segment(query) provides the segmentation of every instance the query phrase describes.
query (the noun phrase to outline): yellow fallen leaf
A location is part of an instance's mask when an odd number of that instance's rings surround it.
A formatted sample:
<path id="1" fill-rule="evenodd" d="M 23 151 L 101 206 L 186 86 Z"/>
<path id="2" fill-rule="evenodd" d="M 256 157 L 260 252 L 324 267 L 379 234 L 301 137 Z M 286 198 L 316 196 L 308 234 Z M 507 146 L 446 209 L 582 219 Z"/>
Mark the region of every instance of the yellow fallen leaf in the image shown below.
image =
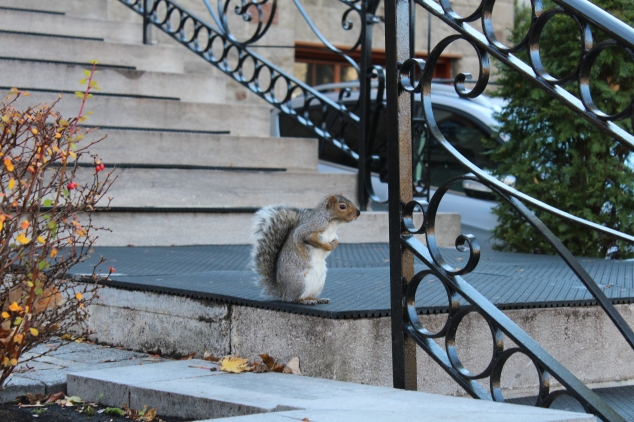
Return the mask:
<path id="1" fill-rule="evenodd" d="M 250 368 L 248 365 L 248 359 L 237 357 L 239 356 L 224 356 L 220 362 L 221 366 L 218 368 L 222 371 L 230 373 L 241 373 L 250 370 Z"/>
<path id="2" fill-rule="evenodd" d="M 1 316 L 6 319 L 10 317 L 10 314 L 9 313 L 5 311 L 6 312 L 2 312 Z"/>
<path id="3" fill-rule="evenodd" d="M 30 224 L 27 220 L 23 220 L 20 225 L 21 229 L 26 230 L 30 225 Z"/>
<path id="4" fill-rule="evenodd" d="M 38 243 L 43 244 L 45 243 L 45 241 L 44 237 L 40 236 L 38 236 L 37 239 Z"/>
<path id="5" fill-rule="evenodd" d="M 15 334 L 14 338 L 14 342 L 19 344 L 20 343 L 21 343 L 23 339 L 23 335 L 21 334 Z"/>
<path id="6" fill-rule="evenodd" d="M 31 334 L 31 335 L 36 336 L 40 335 L 39 334 L 39 331 L 35 328 L 30 328 L 29 330 Z"/>
<path id="7" fill-rule="evenodd" d="M 73 151 L 69 151 L 69 155 L 74 159 L 76 158 L 76 153 Z"/>
<path id="8" fill-rule="evenodd" d="M 34 128 L 31 130 L 34 135 L 37 135 L 38 134 L 38 130 Z"/>
<path id="9" fill-rule="evenodd" d="M 16 182 L 14 178 L 11 178 L 8 184 L 8 188 L 11 190 L 13 190 L 15 186 Z"/>
<path id="10" fill-rule="evenodd" d="M 153 421 L 156 417 L 156 409 L 152 408 L 150 408 L 143 416 L 143 420 L 147 422 L 149 422 Z"/>
<path id="11" fill-rule="evenodd" d="M 53 248 L 51 252 L 50 251 L 50 256 L 51 258 L 55 258 L 58 252 L 56 248 Z"/>
<path id="12" fill-rule="evenodd" d="M 77 300 L 81 300 L 82 299 L 82 295 L 81 293 L 77 293 L 75 296 Z"/>
<path id="13" fill-rule="evenodd" d="M 13 366 L 17 366 L 18 362 L 17 359 L 14 358 L 10 360 L 10 365 Z"/>

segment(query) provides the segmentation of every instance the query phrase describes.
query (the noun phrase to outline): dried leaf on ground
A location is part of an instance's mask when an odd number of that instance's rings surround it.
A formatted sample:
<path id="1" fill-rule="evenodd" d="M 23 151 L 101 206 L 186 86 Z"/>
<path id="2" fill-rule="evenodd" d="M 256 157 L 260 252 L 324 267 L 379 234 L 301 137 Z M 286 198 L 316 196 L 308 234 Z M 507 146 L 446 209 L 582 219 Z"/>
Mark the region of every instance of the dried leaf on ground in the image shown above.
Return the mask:
<path id="1" fill-rule="evenodd" d="M 152 408 L 148 410 L 147 411 L 143 416 L 143 421 L 149 422 L 153 421 L 156 417 L 156 409 Z"/>
<path id="2" fill-rule="evenodd" d="M 205 351 L 203 355 L 203 360 L 209 361 L 212 362 L 219 362 L 220 359 L 215 357 L 215 356 L 207 351 Z"/>
<path id="3" fill-rule="evenodd" d="M 269 372 L 269 369 L 266 364 L 265 364 L 261 362 L 257 361 L 253 363 L 252 368 L 252 372 L 257 373 Z"/>
<path id="4" fill-rule="evenodd" d="M 179 360 L 189 360 L 193 359 L 196 355 L 196 352 L 190 354 L 186 356 L 185 356 Z"/>
<path id="5" fill-rule="evenodd" d="M 270 371 L 271 370 L 274 368 L 275 364 L 275 362 L 273 358 L 267 354 L 260 354 L 259 356 L 261 357 L 263 362 L 267 367 Z"/>
<path id="6" fill-rule="evenodd" d="M 45 403 L 51 403 L 55 402 L 60 399 L 64 396 L 64 394 L 63 392 L 59 392 L 57 393 L 51 394 L 49 398 L 47 399 Z"/>
<path id="7" fill-rule="evenodd" d="M 285 365 L 277 363 L 274 367 L 273 366 L 272 372 L 276 372 L 280 373 L 284 371 Z"/>
<path id="8" fill-rule="evenodd" d="M 218 368 L 222 371 L 230 373 L 240 373 L 252 370 L 248 363 L 248 359 L 242 358 L 238 356 L 224 356 L 219 363 L 222 365 Z"/>
<path id="9" fill-rule="evenodd" d="M 298 357 L 292 357 L 286 365 L 283 372 L 292 374 L 297 375 L 303 375 L 300 368 L 299 359 Z"/>

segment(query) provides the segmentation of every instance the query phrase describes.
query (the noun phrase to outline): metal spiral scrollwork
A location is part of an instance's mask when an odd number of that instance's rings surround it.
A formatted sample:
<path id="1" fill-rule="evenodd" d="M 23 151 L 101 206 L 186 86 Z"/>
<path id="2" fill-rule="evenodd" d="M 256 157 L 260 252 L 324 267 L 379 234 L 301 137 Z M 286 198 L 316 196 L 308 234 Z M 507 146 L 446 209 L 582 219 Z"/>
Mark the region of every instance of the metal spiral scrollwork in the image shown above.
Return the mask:
<path id="1" fill-rule="evenodd" d="M 505 364 L 516 354 L 522 354 L 530 360 L 535 368 L 539 381 L 536 406 L 550 407 L 560 395 L 568 395 L 577 401 L 586 412 L 595 414 L 607 421 L 620 421 L 624 420 L 547 352 L 494 305 L 462 278 L 476 268 L 480 255 L 479 244 L 473 235 L 461 234 L 456 240 L 456 248 L 461 251 L 469 251 L 469 258 L 463 268 L 454 268 L 446 263 L 435 241 L 435 221 L 439 203 L 452 183 L 463 178 L 456 178 L 441 186 L 432 197 L 429 204 L 415 200 L 403 205 L 402 224 L 408 234 L 401 237 L 402 246 L 413 253 L 427 268 L 415 274 L 406 284 L 404 299 L 406 314 L 404 329 L 408 335 L 436 361 L 453 379 L 475 398 L 504 402 L 501 379 Z M 461 323 L 471 314 L 479 315 L 488 325 L 491 337 L 491 355 L 484 369 L 474 373 L 467 369 L 460 359 L 456 342 L 456 335 Z M 438 331 L 432 333 L 419 319 L 415 296 L 423 280 L 432 276 L 441 281 L 447 295 L 448 311 L 446 322 Z M 423 213 L 424 221 L 421 227 L 414 226 L 413 214 L 417 209 Z M 564 389 L 550 392 L 550 377 L 560 382 Z M 418 241 L 412 234 L 426 234 L 427 246 Z M 505 349 L 505 336 L 518 346 Z M 488 379 L 488 392 L 477 380 Z M 438 345 L 433 339 L 444 339 L 444 348 Z"/>
<path id="2" fill-rule="evenodd" d="M 253 44 L 262 38 L 268 31 L 274 19 L 277 8 L 277 0 L 272 0 L 269 4 L 269 0 L 240 0 L 240 4 L 234 7 L 235 14 L 241 16 L 244 22 L 253 22 L 253 8 L 257 13 L 256 28 L 253 35 L 247 39 L 242 41 L 238 40 L 233 34 L 229 27 L 228 18 L 228 14 L 234 0 L 225 0 L 222 6 L 222 0 L 218 0 L 218 9 L 220 13 L 220 17 L 219 21 L 225 34 L 233 41 L 245 45 Z M 265 14 L 262 7 L 268 4 L 271 6 L 268 20 L 264 18 Z"/>
<path id="3" fill-rule="evenodd" d="M 516 46 L 508 47 L 498 40 L 493 28 L 493 11 L 496 0 L 482 0 L 474 12 L 464 18 L 454 11 L 450 0 L 414 0 L 457 32 L 436 44 L 426 61 L 412 58 L 406 59 L 397 68 L 398 90 L 420 98 L 423 118 L 413 117 L 414 128 L 422 121 L 428 137 L 426 142 L 435 141 L 473 174 L 454 178 L 439 188 L 428 203 L 414 201 L 402 203 L 400 209 L 401 224 L 400 247 L 417 258 L 427 267 L 405 280 L 403 295 L 405 332 L 473 397 L 504 402 L 501 380 L 503 369 L 510 359 L 519 354 L 528 358 L 534 367 L 539 381 L 535 406 L 550 407 L 559 396 L 567 395 L 578 401 L 585 411 L 594 414 L 607 421 L 623 421 L 622 417 L 607 405 L 464 279 L 478 264 L 480 252 L 477 240 L 472 235 L 462 234 L 455 240 L 458 251 L 469 252 L 468 262 L 458 269 L 447 264 L 436 242 L 435 221 L 439 203 L 451 185 L 460 180 L 472 180 L 484 184 L 510 205 L 549 242 L 602 308 L 634 350 L 634 332 L 584 268 L 526 205 L 532 206 L 595 231 L 633 243 L 634 237 L 571 215 L 534 199 L 496 179 L 472 163 L 447 141 L 436 122 L 431 103 L 432 75 L 441 53 L 456 41 L 468 42 L 478 57 L 479 71 L 469 89 L 464 85 L 474 76 L 465 73 L 455 76 L 454 89 L 460 97 L 474 98 L 483 93 L 489 82 L 491 56 L 530 80 L 625 146 L 634 150 L 634 136 L 618 123 L 634 118 L 632 102 L 616 113 L 607 114 L 593 101 L 590 86 L 592 68 L 601 52 L 609 48 L 621 48 L 634 63 L 634 30 L 585 0 L 553 0 L 558 6 L 545 11 L 540 0 L 531 0 L 533 17 L 530 28 L 522 41 Z M 541 35 L 549 20 L 562 15 L 572 18 L 580 34 L 579 61 L 568 74 L 557 77 L 550 74 L 543 63 L 544 53 L 540 48 Z M 491 357 L 482 371 L 470 372 L 459 359 L 456 343 L 456 334 L 461 323 L 472 313 L 486 320 L 491 336 Z M 447 319 L 440 331 L 432 332 L 419 320 L 415 294 L 423 281 L 430 277 L 440 280 L 447 294 Z M 423 212 L 424 222 L 421 227 L 415 227 L 412 214 L 417 210 Z M 550 391 L 550 379 L 556 379 L 565 388 L 555 391 Z M 413 234 L 424 234 L 428 242 L 425 246 L 415 238 Z M 597 43 L 593 42 L 598 29 L 607 40 Z M 514 54 L 527 52 L 527 62 L 520 61 Z M 505 348 L 504 339 L 509 338 L 516 346 Z M 488 390 L 476 381 L 488 379 Z M 444 338 L 444 348 L 433 340 Z M 480 24 L 480 32 L 473 27 Z"/>
<path id="4" fill-rule="evenodd" d="M 367 194 L 359 197 L 359 202 L 364 208 L 368 197 L 375 197 L 369 178 L 365 176 L 365 170 L 377 157 L 359 156 L 359 145 L 371 145 L 375 142 L 367 131 L 363 132 L 363 139 L 359 139 L 356 146 L 350 146 L 344 137 L 344 130 L 350 126 L 375 127 L 376 123 L 368 120 L 378 117 L 378 111 L 361 114 L 361 94 L 357 103 L 350 106 L 344 103 L 345 93 L 336 101 L 300 81 L 251 49 L 268 33 L 273 24 L 278 6 L 277 0 L 218 0 L 215 8 L 209 0 L 201 0 L 211 16 L 211 23 L 203 20 L 178 4 L 177 0 L 119 0 L 131 9 L 144 16 L 144 22 L 159 28 L 190 50 L 263 99 L 313 132 L 320 138 L 336 147 L 358 164 L 360 185 Z M 345 7 L 341 20 L 342 29 L 353 30 L 352 16 L 356 14 L 363 24 L 358 37 L 350 49 L 342 50 L 333 45 L 316 27 L 298 0 L 292 1 L 312 31 L 323 44 L 323 48 L 338 55 L 357 71 L 361 91 L 371 89 L 363 81 L 374 76 L 380 80 L 379 96 L 383 98 L 384 82 L 383 71 L 370 66 L 361 67 L 349 54 L 360 49 L 362 56 L 371 52 L 371 26 L 368 46 L 367 27 L 377 21 L 374 16 L 380 0 L 339 0 Z M 253 30 L 244 38 L 233 33 L 230 22 L 232 16 L 238 16 L 244 21 L 254 23 Z M 298 108 L 292 102 L 295 97 L 303 97 L 303 105 Z M 381 101 L 376 107 L 380 110 L 383 105 Z"/>
<path id="5" fill-rule="evenodd" d="M 634 151 L 634 134 L 615 123 L 628 119 L 634 128 L 633 113 L 634 99 L 622 110 L 613 114 L 606 114 L 594 103 L 590 89 L 591 69 L 600 53 L 610 47 L 621 48 L 634 61 L 634 29 L 624 24 L 620 21 L 586 0 L 552 0 L 559 6 L 545 11 L 541 0 L 531 0 L 533 18 L 527 34 L 517 46 L 508 47 L 498 40 L 493 29 L 493 11 L 496 0 L 482 0 L 476 11 L 467 18 L 460 17 L 452 8 L 449 0 L 442 0 L 439 4 L 432 0 L 413 0 L 450 26 L 475 47 L 479 54 L 486 52 L 504 64 L 537 84 L 551 95 L 607 134 L 627 146 Z M 567 16 L 575 22 L 579 31 L 580 41 L 579 64 L 567 75 L 559 78 L 551 75 L 544 66 L 540 46 L 541 34 L 548 22 L 553 18 L 561 15 Z M 597 30 L 609 39 L 595 44 L 593 30 Z M 578 88 L 578 96 L 572 93 L 563 86 L 576 81 Z M 527 64 L 517 58 L 514 54 L 527 50 L 529 59 Z M 468 22 L 476 23 L 479 19 L 481 26 L 481 32 L 466 24 Z"/>

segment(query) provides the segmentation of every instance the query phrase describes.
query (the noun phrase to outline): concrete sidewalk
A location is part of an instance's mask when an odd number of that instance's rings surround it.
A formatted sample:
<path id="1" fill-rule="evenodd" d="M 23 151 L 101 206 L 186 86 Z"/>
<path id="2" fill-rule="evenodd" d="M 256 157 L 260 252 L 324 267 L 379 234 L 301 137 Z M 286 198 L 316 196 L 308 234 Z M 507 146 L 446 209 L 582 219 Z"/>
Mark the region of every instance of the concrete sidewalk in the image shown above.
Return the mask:
<path id="1" fill-rule="evenodd" d="M 563 421 L 588 422 L 596 420 L 594 416 L 576 413 L 415 392 L 300 376 L 272 373 L 255 374 L 251 373 L 229 374 L 215 370 L 216 364 L 202 360 L 168 360 L 147 354 L 87 343 L 67 342 L 52 342 L 36 349 L 26 356 L 32 356 L 48 349 L 52 350 L 48 355 L 20 365 L 9 381 L 6 389 L 0 392 L 0 401 L 7 402 L 27 393 L 44 394 L 66 390 L 68 395 L 76 395 L 87 401 L 97 401 L 110 406 L 121 406 L 123 402 L 132 408 L 141 408 L 146 405 L 157 409 L 160 414 L 194 420 L 225 420 L 237 418 L 242 421 L 283 421 L 294 420 L 327 421 L 452 421 L 510 421 L 518 422 Z"/>
<path id="2" fill-rule="evenodd" d="M 38 346 L 22 356 L 21 362 L 10 377 L 4 389 L 0 391 L 0 403 L 12 402 L 16 397 L 29 393 L 34 395 L 39 394 L 48 394 L 66 390 L 66 377 L 69 372 L 77 372 L 118 367 L 138 366 L 166 361 L 159 357 L 112 347 L 82 342 L 54 340 L 44 345 Z M 44 356 L 39 357 L 27 362 L 23 361 L 32 357 L 40 355 L 45 351 L 49 352 Z"/>
<path id="3" fill-rule="evenodd" d="M 369 421 L 484 421 L 488 422 L 596 421 L 594 416 L 570 412 L 422 393 L 279 373 L 253 373 L 229 374 L 215 370 L 215 363 L 194 359 L 185 361 L 174 361 L 151 365 L 104 369 L 68 375 L 68 393 L 90 401 L 103 394 L 102 403 L 109 405 L 125 403 L 133 409 L 146 405 L 157 409 L 160 414 L 207 421 L 236 419 L 242 421 L 286 421 L 291 420 L 364 422 Z"/>

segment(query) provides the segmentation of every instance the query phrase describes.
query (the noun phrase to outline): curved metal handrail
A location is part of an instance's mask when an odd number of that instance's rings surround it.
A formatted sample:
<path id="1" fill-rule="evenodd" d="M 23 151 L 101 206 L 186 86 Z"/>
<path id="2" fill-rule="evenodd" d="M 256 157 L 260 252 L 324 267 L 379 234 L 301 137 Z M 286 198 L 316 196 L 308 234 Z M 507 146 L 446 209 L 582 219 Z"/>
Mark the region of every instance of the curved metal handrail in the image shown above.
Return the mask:
<path id="1" fill-rule="evenodd" d="M 494 305 L 461 277 L 470 273 L 477 267 L 480 257 L 480 248 L 475 236 L 462 234 L 456 240 L 456 249 L 463 251 L 469 250 L 469 257 L 463 268 L 456 268 L 446 263 L 436 240 L 435 225 L 439 204 L 454 182 L 462 180 L 482 181 L 475 176 L 466 175 L 452 179 L 439 188 L 428 203 L 413 201 L 403 205 L 402 223 L 408 234 L 401 236 L 402 246 L 411 252 L 429 268 L 419 272 L 408 282 L 404 297 L 407 311 L 404 327 L 407 333 L 420 346 L 456 381 L 473 397 L 504 402 L 501 386 L 501 375 L 505 364 L 512 355 L 519 353 L 526 355 L 536 368 L 540 382 L 536 406 L 549 407 L 559 395 L 566 394 L 576 398 L 587 412 L 595 414 L 608 421 L 624 421 L 622 417 L 615 412 Z M 591 277 L 563 245 L 530 210 L 515 198 L 507 195 L 493 185 L 487 185 L 503 199 L 508 202 L 550 242 L 614 322 L 633 349 L 634 333 Z M 474 312 L 472 308 L 485 319 L 491 330 L 493 346 L 493 354 L 486 369 L 477 374 L 470 373 L 461 363 L 455 347 L 455 334 L 460 323 L 467 314 Z M 442 282 L 447 294 L 449 314 L 445 325 L 437 332 L 430 332 L 423 326 L 418 318 L 415 299 L 418 287 L 423 280 L 432 274 Z M 559 390 L 550 393 L 549 376 L 558 380 L 565 388 L 563 392 Z M 413 216 L 417 208 L 424 214 L 423 225 L 416 228 Z M 503 332 L 519 347 L 504 350 Z M 490 391 L 486 391 L 476 380 L 489 377 Z M 432 339 L 445 337 L 446 351 L 437 345 Z M 426 246 L 411 235 L 426 234 Z M 460 303 L 460 297 L 468 302 L 466 307 Z"/>
<path id="2" fill-rule="evenodd" d="M 469 161 L 453 147 L 441 132 L 434 117 L 431 101 L 431 79 L 434 68 L 442 52 L 450 45 L 459 40 L 469 42 L 478 56 L 479 72 L 472 89 L 465 88 L 465 81 L 471 78 L 470 74 L 458 74 L 453 83 L 459 97 L 473 98 L 483 93 L 488 84 L 490 69 L 489 55 L 494 57 L 543 89 L 622 144 L 634 150 L 634 135 L 617 125 L 620 121 L 633 118 L 634 101 L 619 112 L 611 115 L 603 112 L 594 104 L 589 87 L 590 72 L 595 59 L 606 48 L 619 45 L 634 59 L 634 30 L 585 0 L 552 0 L 562 6 L 544 11 L 540 0 L 531 0 L 533 15 L 531 27 L 523 41 L 510 49 L 497 40 L 492 24 L 492 13 L 495 0 L 483 0 L 472 15 L 463 18 L 454 11 L 449 0 L 413 0 L 458 32 L 439 41 L 426 61 L 411 58 L 403 61 L 397 69 L 398 89 L 421 97 L 422 111 L 429 135 L 474 175 L 454 178 L 438 189 L 427 205 L 414 201 L 401 204 L 400 245 L 394 245 L 412 253 L 427 266 L 426 270 L 406 278 L 403 294 L 404 308 L 403 327 L 408 336 L 424 349 L 473 397 L 504 401 L 499 379 L 504 365 L 513 354 L 522 353 L 528 356 L 536 368 L 540 382 L 536 406 L 549 407 L 559 395 L 567 394 L 579 401 L 585 410 L 609 421 L 623 421 L 621 417 L 547 353 L 529 336 L 462 278 L 479 264 L 480 250 L 477 240 L 472 235 L 460 235 L 456 241 L 457 250 L 469 250 L 469 258 L 463 268 L 454 268 L 446 263 L 436 242 L 435 223 L 439 203 L 451 184 L 460 180 L 474 180 L 487 186 L 518 211 L 554 248 L 607 314 L 629 345 L 634 350 L 634 332 L 597 284 L 563 244 L 524 204 L 530 205 L 587 228 L 634 244 L 634 236 L 614 230 L 575 216 L 537 200 L 501 182 Z M 541 32 L 549 18 L 563 13 L 573 18 L 578 25 L 583 42 L 580 63 L 570 74 L 562 78 L 551 77 L 541 63 L 539 44 Z M 474 311 L 485 319 L 491 330 L 494 353 L 487 368 L 479 374 L 470 373 L 461 363 L 455 348 L 455 332 L 463 317 Z M 420 322 L 416 311 L 415 294 L 421 281 L 431 275 L 436 276 L 446 289 L 449 306 L 449 315 L 445 327 L 435 333 L 429 332 Z M 591 25 L 599 28 L 612 38 L 594 45 Z M 422 209 L 425 224 L 419 228 L 414 226 L 412 217 L 415 209 Z M 554 377 L 566 388 L 562 391 L 549 392 L 548 376 Z M 505 350 L 502 333 L 508 336 L 519 347 Z M 579 92 L 577 97 L 563 86 L 574 81 L 578 84 Z M 513 53 L 528 51 L 529 63 L 522 62 Z M 488 378 L 490 387 L 488 392 L 474 380 Z M 413 237 L 415 233 L 426 235 L 426 247 Z M 445 349 L 437 345 L 432 339 L 445 338 Z M 397 281 L 392 280 L 393 292 L 399 292 Z M 400 311 L 393 297 L 393 314 Z M 473 24 L 479 21 L 482 32 L 474 29 Z M 467 301 L 466 309 L 460 302 L 460 297 Z"/>
<path id="3" fill-rule="evenodd" d="M 603 43 L 593 45 L 590 24 L 595 25 L 612 38 L 610 45 L 622 47 L 632 56 L 634 48 L 634 30 L 616 18 L 585 0 L 552 0 L 563 7 L 544 12 L 541 0 L 531 0 L 534 19 L 526 38 L 515 47 L 508 47 L 498 40 L 493 30 L 492 12 L 496 0 L 482 0 L 476 12 L 467 18 L 462 18 L 452 10 L 449 0 L 444 0 L 439 4 L 432 0 L 413 0 L 418 4 L 456 31 L 473 45 L 479 55 L 489 54 L 534 83 L 605 133 L 634 150 L 634 136 L 616 124 L 617 120 L 633 119 L 632 112 L 634 101 L 621 112 L 611 115 L 601 112 L 593 102 L 589 87 L 589 71 L 599 53 L 609 46 Z M 571 75 L 561 79 L 551 76 L 540 62 L 539 37 L 546 22 L 556 14 L 564 13 L 574 18 L 580 26 L 582 39 L 583 52 L 580 64 Z M 578 98 L 562 87 L 571 80 L 577 80 L 580 87 L 580 94 Z M 512 53 L 529 50 L 530 63 L 525 63 Z M 465 23 L 480 19 L 482 32 Z M 469 94 L 464 88 L 456 90 L 460 96 L 478 96 Z"/>
<path id="4" fill-rule="evenodd" d="M 124 4 L 144 17 L 146 22 L 159 28 L 190 50 L 263 99 L 313 132 L 320 138 L 333 145 L 359 164 L 359 182 L 368 195 L 360 195 L 359 202 L 363 208 L 368 197 L 375 197 L 371 183 L 367 183 L 365 175 L 369 160 L 359 154 L 358 149 L 373 142 L 372 136 L 364 130 L 366 125 L 365 120 L 377 114 L 359 112 L 361 97 L 355 105 L 348 107 L 343 102 L 345 91 L 336 102 L 282 70 L 250 48 L 265 36 L 271 27 L 277 6 L 277 0 L 236 0 L 235 13 L 246 21 L 252 21 L 252 10 L 256 11 L 258 17 L 255 30 L 247 39 L 241 40 L 233 34 L 228 22 L 228 14 L 234 2 L 230 0 L 219 0 L 215 9 L 208 0 L 202 0 L 215 25 L 210 24 L 178 4 L 176 0 L 119 0 Z M 343 30 L 351 30 L 353 26 L 349 18 L 350 13 L 357 13 L 362 21 L 362 31 L 353 46 L 347 50 L 338 49 L 319 31 L 299 2 L 294 0 L 295 5 L 312 31 L 324 43 L 324 49 L 339 55 L 356 70 L 360 80 L 365 81 L 378 73 L 376 69 L 368 65 L 362 69 L 362 63 L 358 63 L 348 54 L 361 48 L 363 56 L 371 52 L 371 45 L 365 45 L 363 37 L 366 25 L 377 22 L 373 17 L 380 0 L 338 0 L 348 8 L 343 12 L 342 23 Z M 345 141 L 344 130 L 350 124 L 357 125 L 361 134 L 356 151 Z M 302 107 L 293 107 L 292 101 L 296 96 L 304 99 Z M 237 64 L 229 64 L 229 54 L 237 55 Z M 267 19 L 262 6 L 271 5 L 270 14 Z M 320 109 L 319 117 L 311 115 L 310 110 Z M 369 83 L 361 83 L 361 90 L 369 90 Z M 249 75 L 246 69 L 249 65 L 253 70 Z M 164 10 L 164 16 L 159 16 L 159 9 Z M 376 107 L 384 107 L 380 102 Z M 184 30 L 189 25 L 189 31 Z"/>

